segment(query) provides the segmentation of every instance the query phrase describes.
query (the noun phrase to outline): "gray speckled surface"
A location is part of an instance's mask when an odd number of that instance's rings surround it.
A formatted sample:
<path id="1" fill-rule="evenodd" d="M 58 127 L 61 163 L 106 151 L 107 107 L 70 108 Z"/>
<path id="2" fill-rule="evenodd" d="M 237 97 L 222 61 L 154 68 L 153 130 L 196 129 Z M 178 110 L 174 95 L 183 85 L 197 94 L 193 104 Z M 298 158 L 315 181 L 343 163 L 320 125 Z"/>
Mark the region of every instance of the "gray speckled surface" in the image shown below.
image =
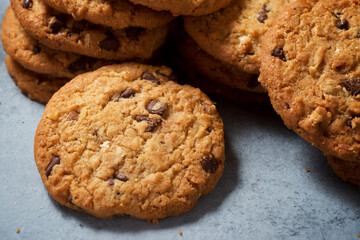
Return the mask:
<path id="1" fill-rule="evenodd" d="M 244 109 L 234 104 L 218 99 L 218 109 L 225 123 L 226 147 L 226 161 L 224 175 L 213 192 L 199 200 L 197 206 L 190 212 L 181 216 L 166 219 L 154 224 L 128 217 L 120 217 L 109 220 L 101 220 L 86 214 L 67 209 L 59 205 L 49 197 L 42 183 L 33 158 L 33 138 L 37 124 L 41 117 L 44 106 L 30 100 L 20 93 L 8 75 L 4 63 L 5 53 L 0 49 L 0 132 L 2 136 L 0 140 L 0 239 L 166 239 L 360 239 L 355 235 L 360 232 L 360 188 L 342 182 L 327 165 L 326 160 L 319 151 L 301 139 L 283 125 L 279 117 L 272 110 Z M 0 3 L 1 20 L 8 1 Z M 181 237 L 178 233 L 179 229 L 184 233 Z M 307 172 L 304 168 L 309 168 L 312 172 Z M 16 233 L 16 228 L 20 228 L 20 233 Z"/>

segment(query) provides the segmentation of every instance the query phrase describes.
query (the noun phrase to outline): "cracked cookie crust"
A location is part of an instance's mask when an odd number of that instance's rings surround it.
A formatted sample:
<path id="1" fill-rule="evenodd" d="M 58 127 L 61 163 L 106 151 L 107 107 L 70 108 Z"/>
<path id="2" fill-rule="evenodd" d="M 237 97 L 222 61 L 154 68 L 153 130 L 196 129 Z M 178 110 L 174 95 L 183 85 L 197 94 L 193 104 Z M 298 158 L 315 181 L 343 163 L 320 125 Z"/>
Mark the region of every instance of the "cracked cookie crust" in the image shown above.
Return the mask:
<path id="1" fill-rule="evenodd" d="M 175 216 L 189 211 L 195 204 L 199 197 L 212 191 L 222 174 L 225 159 L 224 148 L 223 124 L 214 104 L 198 89 L 185 85 L 180 85 L 168 79 L 172 78 L 171 70 L 164 67 L 154 67 L 132 63 L 104 67 L 93 72 L 80 75 L 60 89 L 52 98 L 47 105 L 36 132 L 34 150 L 35 160 L 42 179 L 51 196 L 61 204 L 71 208 L 84 211 L 101 218 L 106 218 L 126 214 L 142 219 L 155 220 L 170 216 Z"/>
<path id="2" fill-rule="evenodd" d="M 360 0 L 302 0 L 290 5 L 280 17 L 275 21 L 275 25 L 267 32 L 262 43 L 261 59 L 261 74 L 259 80 L 268 92 L 274 108 L 284 121 L 287 126 L 295 131 L 306 140 L 320 149 L 327 155 L 333 155 L 341 159 L 360 162 L 360 67 L 359 63 L 360 55 L 359 49 L 360 41 L 359 27 L 360 17 Z"/>

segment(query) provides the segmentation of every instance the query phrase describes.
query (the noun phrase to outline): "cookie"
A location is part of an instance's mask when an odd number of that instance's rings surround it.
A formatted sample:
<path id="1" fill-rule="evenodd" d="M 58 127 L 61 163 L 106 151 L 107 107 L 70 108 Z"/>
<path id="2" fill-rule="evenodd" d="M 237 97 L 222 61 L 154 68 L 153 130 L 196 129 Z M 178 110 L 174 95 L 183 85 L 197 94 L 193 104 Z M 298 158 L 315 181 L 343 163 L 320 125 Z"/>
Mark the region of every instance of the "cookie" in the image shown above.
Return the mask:
<path id="1" fill-rule="evenodd" d="M 257 80 L 259 75 L 245 73 L 240 71 L 236 69 L 230 65 L 221 62 L 212 57 L 198 47 L 194 41 L 186 35 L 183 35 L 177 42 L 178 55 L 180 54 L 190 68 L 195 68 L 201 75 L 206 76 L 210 80 L 221 85 L 229 86 L 229 88 L 233 88 L 246 91 L 258 93 L 265 93 L 265 91 Z"/>
<path id="2" fill-rule="evenodd" d="M 34 151 L 36 164 L 44 184 L 52 197 L 61 204 L 73 209 L 85 211 L 100 218 L 109 218 L 124 214 L 147 220 L 155 220 L 170 216 L 175 216 L 189 211 L 195 204 L 199 197 L 212 191 L 222 174 L 225 159 L 224 148 L 223 123 L 214 105 L 205 94 L 198 89 L 171 81 L 171 70 L 165 67 L 155 67 L 133 63 L 107 66 L 90 73 L 80 75 L 67 84 L 54 95 L 47 105 L 36 132 Z"/>
<path id="3" fill-rule="evenodd" d="M 331 155 L 327 157 L 328 163 L 333 170 L 343 181 L 358 185 L 360 186 L 360 166 L 358 162 L 349 161 L 338 158 Z"/>
<path id="4" fill-rule="evenodd" d="M 359 25 L 360 19 L 360 6 L 358 0 L 322 0 L 318 1 L 310 0 L 303 0 L 296 2 L 287 8 L 265 35 L 262 43 L 261 60 L 261 74 L 259 80 L 268 92 L 273 106 L 276 111 L 282 118 L 288 128 L 292 129 L 303 138 L 320 149 L 327 155 L 333 155 L 341 159 L 360 162 L 360 66 L 359 62 L 360 54 L 358 50 L 360 43 Z"/>
<path id="5" fill-rule="evenodd" d="M 97 24 L 111 27 L 114 29 L 119 29 L 131 26 L 132 27 L 155 28 L 166 24 L 174 18 L 169 12 L 163 11 L 155 11 L 140 5 L 136 5 L 126 0 L 107 1 L 99 0 L 82 1 L 62 0 L 43 0 L 47 5 L 57 10 L 71 15 L 76 21 L 85 20 Z"/>
<path id="6" fill-rule="evenodd" d="M 147 0 L 130 0 L 131 2 L 145 6 L 155 10 L 161 11 L 163 10 L 170 11 L 174 16 L 183 15 L 189 15 L 196 16 L 208 14 L 216 11 L 228 5 L 232 0 L 165 0 L 161 1 Z"/>
<path id="7" fill-rule="evenodd" d="M 114 63 L 114 61 L 98 59 L 52 49 L 41 44 L 26 33 L 15 16 L 13 11 L 10 6 L 6 11 L 2 24 L 2 28 L 1 37 L 4 49 L 15 61 L 27 69 L 37 73 L 50 75 L 53 77 L 59 77 L 72 78 L 81 73 L 94 70 L 100 67 Z"/>
<path id="8" fill-rule="evenodd" d="M 5 63 L 8 70 L 9 74 L 22 93 L 26 94 L 30 99 L 37 101 L 41 103 L 46 103 L 50 99 L 52 95 L 71 79 L 65 78 L 58 78 L 37 74 L 24 68 L 9 56 L 5 57 Z"/>
<path id="9" fill-rule="evenodd" d="M 281 11 L 285 5 L 293 0 L 249 0 L 245 1 L 233 1 L 229 6 L 209 15 L 198 17 L 184 17 L 184 27 L 187 32 L 203 50 L 221 61 L 232 65 L 242 71 L 252 74 L 259 74 L 260 62 L 261 62 L 260 53 L 260 45 L 263 36 L 271 25 L 275 18 Z"/>
<path id="10" fill-rule="evenodd" d="M 98 25 L 92 24 L 86 21 L 76 21 L 69 15 L 57 12 L 44 4 L 41 0 L 34 0 L 22 2 L 25 0 L 11 0 L 11 4 L 19 21 L 26 31 L 43 44 L 51 48 L 71 52 L 96 58 L 100 58 L 113 60 L 147 59 L 151 57 L 154 50 L 161 46 L 165 40 L 168 29 L 168 27 L 164 26 L 152 29 L 146 29 L 133 27 L 117 30 Z"/>

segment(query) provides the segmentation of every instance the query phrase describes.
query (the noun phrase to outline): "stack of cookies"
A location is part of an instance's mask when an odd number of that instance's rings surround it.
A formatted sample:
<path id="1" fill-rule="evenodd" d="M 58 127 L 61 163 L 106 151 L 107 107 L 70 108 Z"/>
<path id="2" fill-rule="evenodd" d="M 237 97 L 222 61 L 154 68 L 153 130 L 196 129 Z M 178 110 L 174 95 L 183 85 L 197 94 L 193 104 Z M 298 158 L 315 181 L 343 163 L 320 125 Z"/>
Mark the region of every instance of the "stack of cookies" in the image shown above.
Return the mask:
<path id="1" fill-rule="evenodd" d="M 214 13 L 205 16 L 193 17 L 184 17 L 184 27 L 188 36 L 184 36 L 185 40 L 181 41 L 177 41 L 179 52 L 183 59 L 182 64 L 186 64 L 183 68 L 193 80 L 192 82 L 211 93 L 218 94 L 232 100 L 249 103 L 261 103 L 268 102 L 266 92 L 257 80 L 259 73 L 261 60 L 260 55 L 261 40 L 273 21 L 286 4 L 292 0 L 259 0 L 257 1 L 234 1 L 228 6 Z"/>
<path id="2" fill-rule="evenodd" d="M 96 69 L 102 66 L 124 61 L 149 61 L 155 51 L 164 43 L 168 30 L 168 23 L 174 18 L 171 13 L 164 11 L 156 11 L 142 6 L 136 5 L 126 0 L 106 1 L 91 0 L 86 2 L 80 1 L 52 0 L 11 0 L 11 6 L 6 11 L 2 25 L 2 40 L 5 51 L 10 55 L 5 60 L 10 74 L 22 92 L 27 93 L 30 98 L 42 102 L 47 102 L 54 92 L 76 75 Z"/>
<path id="3" fill-rule="evenodd" d="M 360 185 L 360 65 L 360 33 L 359 29 L 360 17 L 360 2 L 356 0 L 300 0 L 288 6 L 265 35 L 262 44 L 261 55 L 261 74 L 259 79 L 263 87 L 268 91 L 271 102 L 275 110 L 282 118 L 287 127 L 293 130 L 306 140 L 321 150 L 328 158 L 329 164 L 340 177 L 347 181 Z"/>

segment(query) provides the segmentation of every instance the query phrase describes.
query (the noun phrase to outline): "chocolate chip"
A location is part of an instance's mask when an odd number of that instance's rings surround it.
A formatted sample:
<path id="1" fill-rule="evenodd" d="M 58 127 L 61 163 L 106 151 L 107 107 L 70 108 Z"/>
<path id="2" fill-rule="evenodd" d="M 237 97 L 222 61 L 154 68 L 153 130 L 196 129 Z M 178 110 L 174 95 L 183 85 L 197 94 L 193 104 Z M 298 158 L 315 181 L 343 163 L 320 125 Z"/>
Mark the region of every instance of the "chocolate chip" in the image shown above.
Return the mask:
<path id="1" fill-rule="evenodd" d="M 141 79 L 144 79 L 152 82 L 158 84 L 160 84 L 159 78 L 158 80 L 152 73 L 148 72 L 144 72 L 141 77 Z"/>
<path id="2" fill-rule="evenodd" d="M 35 46 L 33 49 L 33 54 L 36 55 L 40 53 L 41 49 L 39 46 Z"/>
<path id="3" fill-rule="evenodd" d="M 33 3 L 33 1 L 31 0 L 23 0 L 22 3 L 22 7 L 26 9 L 30 9 L 32 7 Z"/>
<path id="4" fill-rule="evenodd" d="M 126 37 L 133 41 L 138 40 L 139 35 L 143 32 L 144 29 L 143 28 L 135 27 L 130 27 L 125 29 Z"/>
<path id="5" fill-rule="evenodd" d="M 151 100 L 147 106 L 146 108 L 150 113 L 154 114 L 163 115 L 167 109 L 168 108 L 168 104 L 155 100 Z"/>
<path id="6" fill-rule="evenodd" d="M 86 58 L 84 57 L 82 57 L 80 58 L 74 62 L 69 65 L 68 67 L 68 71 L 72 74 L 76 73 L 82 71 L 80 72 L 86 71 Z"/>
<path id="7" fill-rule="evenodd" d="M 51 31 L 51 33 L 55 34 L 59 32 L 64 25 L 62 21 L 61 21 L 56 17 L 52 17 L 49 22 L 48 28 L 49 27 Z"/>
<path id="8" fill-rule="evenodd" d="M 263 4 L 262 9 L 264 12 L 269 12 L 271 11 L 267 9 L 267 4 Z"/>
<path id="9" fill-rule="evenodd" d="M 80 34 L 81 31 L 79 29 L 75 28 L 69 28 L 71 29 L 67 29 L 67 35 L 70 36 L 76 34 Z"/>
<path id="10" fill-rule="evenodd" d="M 289 104 L 285 102 L 285 105 L 286 109 L 290 109 L 290 105 Z"/>
<path id="11" fill-rule="evenodd" d="M 203 102 L 202 105 L 203 106 L 206 113 L 208 113 L 211 105 Z"/>
<path id="12" fill-rule="evenodd" d="M 147 121 L 148 125 L 147 130 L 146 128 L 145 132 L 152 132 L 155 128 L 161 124 L 161 119 L 157 118 L 151 118 L 147 116 L 141 115 L 137 115 L 135 118 L 136 121 L 139 122 L 143 121 Z"/>
<path id="13" fill-rule="evenodd" d="M 60 157 L 52 154 L 52 160 L 48 166 L 47 167 L 45 173 L 46 177 L 50 177 L 48 176 L 50 175 L 52 170 L 55 165 L 60 164 Z"/>
<path id="14" fill-rule="evenodd" d="M 93 130 L 93 131 L 92 135 L 96 137 L 98 136 L 98 134 L 96 130 Z"/>
<path id="15" fill-rule="evenodd" d="M 114 183 L 112 179 L 108 179 L 107 181 L 109 185 L 114 185 Z"/>
<path id="16" fill-rule="evenodd" d="M 78 119 L 79 113 L 75 111 L 71 111 L 68 116 L 67 120 L 70 121 L 74 121 Z"/>
<path id="17" fill-rule="evenodd" d="M 259 12 L 259 15 L 257 19 L 260 23 L 264 23 L 267 18 L 268 20 L 268 16 L 266 12 L 265 11 L 263 12 Z"/>
<path id="18" fill-rule="evenodd" d="M 360 93 L 360 78 L 354 78 L 352 79 L 347 79 L 340 84 L 343 87 L 353 95 L 355 96 L 356 95 Z"/>
<path id="19" fill-rule="evenodd" d="M 123 98 L 129 98 L 135 95 L 135 91 L 133 89 L 129 88 L 125 89 L 121 94 L 120 97 Z"/>
<path id="20" fill-rule="evenodd" d="M 117 39 L 112 35 L 109 36 L 100 42 L 99 43 L 100 48 L 104 50 L 116 52 L 119 49 L 120 45 Z"/>
<path id="21" fill-rule="evenodd" d="M 251 89 L 255 88 L 256 87 L 260 84 L 257 79 L 258 78 L 253 78 L 247 83 L 247 87 Z"/>
<path id="22" fill-rule="evenodd" d="M 209 126 L 206 130 L 210 133 L 212 130 L 211 126 L 210 128 Z"/>
<path id="23" fill-rule="evenodd" d="M 216 159 L 214 159 L 211 155 L 209 156 L 204 157 L 201 161 L 202 168 L 207 172 L 214 173 L 217 169 L 219 166 L 219 164 Z"/>
<path id="24" fill-rule="evenodd" d="M 128 181 L 128 177 L 124 174 L 122 173 L 120 173 L 115 176 L 116 178 L 117 179 L 124 182 Z"/>
<path id="25" fill-rule="evenodd" d="M 68 196 L 68 202 L 71 204 L 75 204 L 71 201 L 73 201 L 73 199 L 71 195 Z"/>
<path id="26" fill-rule="evenodd" d="M 281 60 L 286 62 L 287 61 L 285 56 L 284 53 L 283 48 L 279 47 L 276 47 L 271 53 L 271 55 L 280 59 Z"/>
<path id="27" fill-rule="evenodd" d="M 349 23 L 345 18 L 344 20 L 338 21 L 336 23 L 336 27 L 342 30 L 348 30 L 349 28 Z"/>
<path id="28" fill-rule="evenodd" d="M 345 124 L 347 126 L 351 128 L 352 128 L 352 119 L 350 119 L 346 121 Z"/>

